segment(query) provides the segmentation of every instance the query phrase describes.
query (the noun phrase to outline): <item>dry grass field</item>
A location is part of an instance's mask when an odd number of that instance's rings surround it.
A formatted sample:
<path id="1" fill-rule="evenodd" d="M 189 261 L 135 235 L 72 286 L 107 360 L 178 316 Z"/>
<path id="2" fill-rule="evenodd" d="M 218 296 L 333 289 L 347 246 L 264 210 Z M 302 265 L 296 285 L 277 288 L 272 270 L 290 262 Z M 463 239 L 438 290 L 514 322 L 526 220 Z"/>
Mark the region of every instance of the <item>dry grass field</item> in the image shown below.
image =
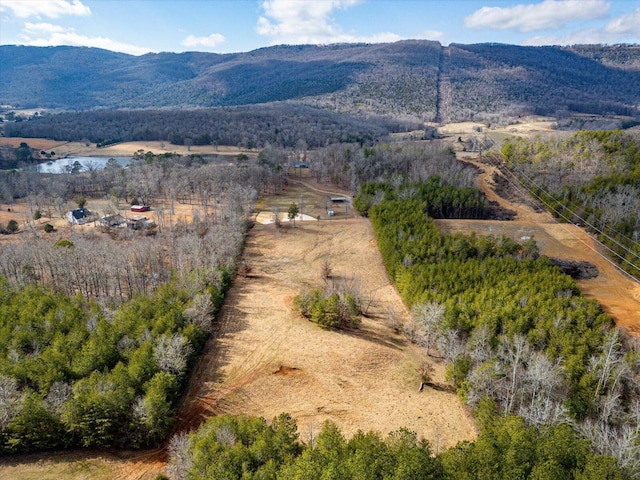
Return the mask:
<path id="1" fill-rule="evenodd" d="M 189 390 L 180 407 L 177 430 L 193 429 L 210 415 L 225 413 L 244 413 L 271 418 L 286 410 L 297 419 L 302 441 L 308 441 L 328 418 L 336 423 L 349 436 L 359 430 L 374 430 L 384 433 L 406 426 L 441 449 L 475 437 L 475 426 L 467 411 L 446 385 L 443 364 L 436 359 L 430 359 L 435 367 L 434 386 L 419 392 L 420 379 L 419 368 L 425 357 L 421 349 L 408 343 L 389 323 L 389 312 L 393 311 L 399 320 L 407 320 L 408 313 L 386 275 L 368 221 L 354 214 L 351 209 L 340 210 L 330 219 L 326 215 L 326 198 L 343 192 L 322 193 L 322 186 L 292 181 L 286 193 L 261 200 L 259 207 L 263 212 L 285 211 L 290 202 L 304 202 L 303 213 L 320 219 L 284 223 L 281 229 L 272 224 L 255 224 L 248 236 L 244 256 L 252 270 L 248 277 L 239 277 L 230 291 L 219 320 L 218 331 L 209 341 L 191 379 Z M 163 470 L 163 451 L 141 452 L 130 457 L 128 452 L 76 452 L 59 455 L 39 455 L 0 459 L 0 479 L 57 478 L 83 479 L 87 478 L 152 479 Z M 294 296 L 305 288 L 321 285 L 320 264 L 328 253 L 333 268 L 332 281 L 357 285 L 363 297 L 373 300 L 360 330 L 341 332 L 322 329 L 299 316 L 292 308 Z"/>
<path id="2" fill-rule="evenodd" d="M 87 156 L 112 157 L 132 156 L 137 152 L 141 150 L 145 152 L 151 151 L 155 154 L 172 153 L 183 155 L 195 154 L 204 155 L 219 155 L 236 156 L 242 152 L 251 158 L 259 153 L 255 150 L 247 150 L 232 146 L 215 146 L 210 145 L 185 147 L 185 146 L 173 145 L 167 142 L 153 141 L 128 142 L 120 143 L 101 148 L 97 148 L 96 144 L 87 144 L 79 142 L 63 142 L 45 139 L 12 137 L 14 138 L 0 137 L 0 146 L 4 145 L 16 148 L 23 142 L 27 143 L 30 147 L 49 152 L 54 151 L 56 155 L 52 158 L 61 158 L 69 156 Z"/>
<path id="3" fill-rule="evenodd" d="M 316 220 L 295 221 L 278 228 L 273 224 L 256 222 L 247 237 L 243 260 L 252 268 L 248 276 L 237 278 L 220 315 L 216 333 L 211 337 L 196 368 L 179 409 L 176 430 L 191 430 L 211 415 L 243 413 L 271 418 L 285 411 L 296 417 L 302 441 L 308 441 L 327 419 L 334 421 L 347 436 L 361 429 L 385 433 L 406 425 L 439 449 L 476 437 L 474 422 L 444 380 L 444 365 L 435 358 L 430 359 L 435 369 L 433 385 L 419 392 L 419 367 L 426 357 L 421 349 L 408 343 L 389 321 L 391 311 L 400 321 L 408 320 L 408 312 L 385 273 L 369 223 L 347 207 L 329 218 L 326 214 L 326 197 L 349 192 L 325 192 L 326 187 L 311 183 L 309 179 L 291 179 L 286 193 L 261 199 L 255 217 L 269 219 L 275 209 L 284 213 L 292 202 L 303 203 L 303 212 Z M 482 165 L 477 183 L 489 198 L 517 211 L 516 221 L 438 221 L 444 231 L 534 237 L 544 254 L 560 258 L 591 261 L 601 272 L 597 278 L 577 282 L 587 296 L 598 299 L 620 326 L 640 336 L 640 285 L 628 279 L 599 254 L 591 238 L 581 228 L 556 223 L 547 213 L 536 213 L 528 206 L 501 199 L 492 188 L 493 167 Z M 73 452 L 61 454 L 34 455 L 0 459 L 0 479 L 64 478 L 75 479 L 152 479 L 162 472 L 166 454 L 161 450 L 143 452 Z M 324 329 L 303 319 L 292 309 L 294 296 L 305 288 L 322 285 L 321 264 L 328 255 L 333 269 L 331 281 L 357 286 L 362 297 L 372 301 L 360 329 L 340 332 Z M 17 204 L 15 214 L 27 215 L 26 208 Z M 6 206 L 1 207 L 0 222 L 5 221 Z M 184 206 L 184 216 L 192 207 Z"/>

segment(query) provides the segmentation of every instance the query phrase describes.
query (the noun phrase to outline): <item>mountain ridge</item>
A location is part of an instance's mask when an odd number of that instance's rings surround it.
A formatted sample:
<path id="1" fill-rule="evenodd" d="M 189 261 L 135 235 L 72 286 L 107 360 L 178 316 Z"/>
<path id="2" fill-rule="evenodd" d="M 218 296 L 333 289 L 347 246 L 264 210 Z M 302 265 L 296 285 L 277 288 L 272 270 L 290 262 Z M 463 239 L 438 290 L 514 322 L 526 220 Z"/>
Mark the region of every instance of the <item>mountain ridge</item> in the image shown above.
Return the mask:
<path id="1" fill-rule="evenodd" d="M 578 45 L 571 47 L 527 47 L 494 43 L 442 46 L 438 41 L 408 40 L 402 42 L 375 44 L 281 45 L 241 53 L 221 54 L 200 52 L 154 53 L 136 56 L 88 47 L 58 47 L 0 46 L 0 104 L 26 108 L 56 108 L 68 110 L 219 107 L 259 104 L 286 100 L 359 116 L 377 115 L 423 121 L 455 121 L 532 113 L 551 114 L 560 110 L 584 113 L 636 115 L 640 102 L 640 45 Z M 440 83 L 443 79 L 448 83 L 444 95 Z"/>

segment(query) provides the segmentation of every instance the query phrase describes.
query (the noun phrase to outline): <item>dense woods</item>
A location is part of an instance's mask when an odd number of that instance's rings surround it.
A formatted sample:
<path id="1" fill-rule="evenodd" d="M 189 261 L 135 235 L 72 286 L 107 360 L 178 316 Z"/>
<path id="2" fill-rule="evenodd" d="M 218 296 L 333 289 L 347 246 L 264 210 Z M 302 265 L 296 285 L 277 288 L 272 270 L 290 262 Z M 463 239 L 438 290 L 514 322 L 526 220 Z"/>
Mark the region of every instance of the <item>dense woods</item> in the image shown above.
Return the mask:
<path id="1" fill-rule="evenodd" d="M 538 479 L 622 480 L 626 476 L 617 468 L 612 457 L 591 454 L 588 441 L 577 439 L 567 425 L 534 427 L 525 425 L 520 417 L 510 416 L 483 420 L 482 432 L 474 443 L 464 442 L 445 452 L 434 451 L 434 447 L 406 428 L 391 432 L 385 437 L 374 431 L 357 433 L 350 439 L 345 438 L 335 424 L 326 422 L 316 436 L 300 442 L 295 421 L 287 414 L 282 414 L 270 423 L 261 418 L 222 416 L 211 418 L 195 433 L 175 437 L 171 440 L 169 465 L 166 471 L 172 479 L 240 478 L 247 479 L 302 479 L 307 480 L 336 479 L 385 480 L 436 479 L 459 480 L 474 478 L 500 480 L 509 478 Z"/>
<path id="2" fill-rule="evenodd" d="M 530 141 L 519 138 L 510 140 L 503 145 L 501 152 L 507 165 L 534 196 L 541 201 L 559 221 L 579 224 L 595 235 L 605 246 L 610 257 L 632 276 L 640 279 L 640 144 L 637 138 L 619 131 L 582 131 L 563 141 L 538 138 Z"/>
<path id="3" fill-rule="evenodd" d="M 576 435 L 589 440 L 597 453 L 615 456 L 620 467 L 629 475 L 637 475 L 640 470 L 640 425 L 637 407 L 640 396 L 637 347 L 631 348 L 595 302 L 582 297 L 572 279 L 563 274 L 544 257 L 540 257 L 533 239 L 519 243 L 504 237 L 499 238 L 441 234 L 426 213 L 429 208 L 428 201 L 414 191 L 397 187 L 395 195 L 381 194 L 381 201 L 368 210 L 385 266 L 404 300 L 416 313 L 420 341 L 428 347 L 434 345 L 449 363 L 449 376 L 463 399 L 471 406 L 476 407 L 489 399 L 499 415 L 517 415 L 528 425 L 572 425 Z"/>
<path id="4" fill-rule="evenodd" d="M 470 119 L 503 122 L 507 119 L 527 114 L 553 115 L 560 111 L 598 114 L 637 115 L 638 111 L 629 100 L 638 94 L 637 86 L 640 79 L 637 61 L 633 61 L 640 53 L 637 47 L 629 46 L 579 48 L 561 47 L 523 47 L 499 44 L 477 44 L 473 45 L 451 44 L 443 58 L 452 91 L 451 117 L 444 120 L 455 121 Z M 606 61 L 601 61 L 594 52 L 599 51 Z M 617 68 L 621 62 L 626 68 Z M 614 90 L 609 85 L 617 85 Z"/>
<path id="5" fill-rule="evenodd" d="M 529 113 L 552 115 L 561 112 L 638 115 L 640 72 L 640 48 L 630 45 L 557 47 L 528 47 L 496 44 L 452 45 L 444 47 L 436 41 L 406 40 L 387 44 L 360 44 L 277 46 L 247 52 L 222 55 L 198 52 L 148 54 L 137 57 L 93 48 L 0 46 L 0 59 L 4 74 L 0 94 L 4 103 L 19 108 L 56 108 L 70 110 L 222 107 L 271 103 L 285 100 L 357 117 L 382 116 L 399 120 L 447 122 L 461 120 L 504 122 Z M 121 138 L 113 134 L 104 139 Z"/>
<path id="6" fill-rule="evenodd" d="M 102 171 L 73 175 L 35 176 L 34 172 L 12 172 L 3 182 L 6 196 L 25 196 L 33 208 L 44 211 L 67 205 L 75 181 L 101 185 L 98 191 L 107 191 L 115 207 L 123 199 L 167 200 L 169 207 L 156 209 L 157 229 L 150 235 L 126 229 L 102 233 L 72 233 L 69 237 L 55 242 L 35 231 L 28 241 L 3 244 L 0 254 L 0 453 L 71 447 L 131 447 L 154 446 L 163 441 L 172 425 L 176 406 L 190 367 L 212 329 L 214 318 L 235 273 L 235 261 L 241 249 L 247 225 L 245 212 L 251 211 L 258 192 L 268 188 L 278 190 L 284 185 L 274 163 L 245 161 L 240 166 L 190 157 L 160 156 L 139 153 L 130 168 L 123 169 L 113 162 Z M 175 218 L 172 205 L 186 201 L 194 206 L 194 214 L 187 219 Z"/>
<path id="7" fill-rule="evenodd" d="M 41 287 L 14 288 L 0 276 L 1 295 L 0 300 L 1 334 L 0 345 L 0 452 L 18 452 L 78 446 L 89 447 L 127 446 L 132 447 L 159 445 L 172 426 L 174 411 L 190 365 L 211 329 L 212 316 L 220 305 L 219 299 L 229 285 L 229 272 L 221 272 L 221 282 L 193 296 L 189 290 L 174 283 L 162 285 L 153 295 L 138 296 L 115 309 L 101 307 L 79 295 L 72 298 Z"/>
<path id="8" fill-rule="evenodd" d="M 291 148 L 302 142 L 310 147 L 322 147 L 333 143 L 348 142 L 371 143 L 393 131 L 404 131 L 412 128 L 416 124 L 393 122 L 381 119 L 362 120 L 314 108 L 285 103 L 251 107 L 235 107 L 171 111 L 149 110 L 94 111 L 40 116 L 31 120 L 4 125 L 6 136 L 43 137 L 60 140 L 75 141 L 87 139 L 94 143 L 103 144 L 128 141 L 164 141 L 177 145 L 235 145 L 245 148 L 262 148 L 270 145 Z"/>
<path id="9" fill-rule="evenodd" d="M 307 152 L 304 158 L 313 166 L 313 173 L 318 181 L 333 184 L 356 193 L 363 183 L 389 181 L 394 184 L 410 178 L 417 182 L 425 180 L 437 175 L 445 184 L 463 188 L 472 186 L 475 171 L 467 165 L 457 161 L 454 152 L 449 145 L 443 142 L 433 141 L 429 142 L 380 142 L 372 146 L 362 146 L 351 144 L 337 144 Z M 425 139 L 433 138 L 433 133 L 429 128 L 419 132 Z"/>

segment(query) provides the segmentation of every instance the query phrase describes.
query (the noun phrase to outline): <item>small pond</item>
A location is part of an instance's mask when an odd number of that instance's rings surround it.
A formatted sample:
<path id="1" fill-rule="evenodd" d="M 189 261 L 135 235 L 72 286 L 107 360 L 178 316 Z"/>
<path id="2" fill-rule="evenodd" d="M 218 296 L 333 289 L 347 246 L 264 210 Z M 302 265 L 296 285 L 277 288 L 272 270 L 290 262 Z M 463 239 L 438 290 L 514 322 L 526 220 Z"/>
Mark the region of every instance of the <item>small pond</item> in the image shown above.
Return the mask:
<path id="1" fill-rule="evenodd" d="M 94 170 L 99 170 L 104 169 L 108 161 L 112 158 L 122 167 L 126 166 L 132 161 L 132 157 L 100 157 L 78 156 L 68 157 L 40 164 L 37 167 L 37 171 L 43 173 L 53 173 L 55 174 L 75 172 L 84 172 Z"/>

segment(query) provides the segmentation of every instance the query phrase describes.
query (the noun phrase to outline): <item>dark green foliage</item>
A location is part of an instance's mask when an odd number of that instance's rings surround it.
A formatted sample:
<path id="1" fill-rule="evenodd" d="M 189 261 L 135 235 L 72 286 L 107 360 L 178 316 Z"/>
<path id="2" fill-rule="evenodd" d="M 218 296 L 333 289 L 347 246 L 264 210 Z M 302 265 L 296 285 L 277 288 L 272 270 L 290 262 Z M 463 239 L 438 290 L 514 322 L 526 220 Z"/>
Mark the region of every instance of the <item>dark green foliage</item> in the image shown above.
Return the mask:
<path id="1" fill-rule="evenodd" d="M 450 450 L 434 455 L 428 442 L 417 438 L 416 434 L 404 428 L 390 433 L 385 439 L 375 432 L 358 432 L 348 441 L 333 422 L 327 421 L 308 445 L 301 445 L 297 439 L 296 424 L 288 415 L 282 414 L 269 425 L 263 418 L 222 416 L 209 419 L 198 431 L 189 435 L 185 451 L 169 459 L 170 469 L 176 478 L 185 478 L 311 480 L 420 480 L 515 479 L 548 480 L 621 480 L 627 477 L 616 467 L 614 458 L 591 453 L 589 443 L 576 437 L 568 425 L 534 427 L 525 425 L 521 418 L 512 416 L 502 417 L 491 416 L 483 425 L 476 442 L 462 442 Z"/>
<path id="2" fill-rule="evenodd" d="M 294 300 L 294 306 L 303 316 L 320 325 L 332 328 L 356 328 L 360 323 L 360 308 L 354 296 L 348 292 L 339 294 L 337 293 L 325 293 L 317 289 L 314 289 L 297 295 Z"/>
<path id="3" fill-rule="evenodd" d="M 626 478 L 616 466 L 614 458 L 591 454 L 589 443 L 576 437 L 569 425 L 545 426 L 538 428 L 526 425 L 520 417 L 509 416 L 494 418 L 490 423 L 485 425 L 475 443 L 463 442 L 440 455 L 447 479 L 467 479 L 474 478 L 491 480 L 514 479 L 558 480 L 565 479 L 619 479 Z"/>
<path id="4" fill-rule="evenodd" d="M 418 184 L 409 184 L 393 190 L 388 183 L 366 183 L 360 186 L 360 190 L 353 205 L 364 215 L 368 215 L 369 209 L 373 204 L 375 196 L 383 193 L 383 199 L 388 201 L 397 199 L 410 197 L 422 202 L 424 213 L 433 218 L 467 218 L 474 219 L 485 218 L 487 207 L 486 201 L 482 193 L 475 188 L 465 188 L 455 187 L 446 183 L 439 176 L 432 176 L 425 182 Z"/>
<path id="5" fill-rule="evenodd" d="M 54 228 L 52 224 L 46 223 L 43 228 L 46 233 L 50 233 L 54 231 Z"/>
<path id="6" fill-rule="evenodd" d="M 293 461 L 302 449 L 297 439 L 297 429 L 295 421 L 288 415 L 283 414 L 274 419 L 271 425 L 261 418 L 242 416 L 220 416 L 209 419 L 189 440 L 192 457 L 191 465 L 188 471 L 189 478 L 198 479 L 237 479 L 241 478 L 276 479 L 276 473 L 280 467 Z"/>
<path id="7" fill-rule="evenodd" d="M 534 425 L 557 424 L 568 414 L 578 431 L 591 441 L 595 452 L 614 456 L 620 468 L 630 475 L 637 474 L 638 451 L 634 443 L 638 427 L 634 411 L 637 395 L 633 381 L 616 375 L 626 369 L 637 371 L 637 362 L 624 360 L 624 350 L 610 318 L 604 314 L 596 302 L 582 297 L 574 281 L 538 253 L 534 241 L 518 243 L 506 238 L 483 237 L 441 234 L 426 213 L 424 203 L 414 198 L 397 198 L 392 190 L 368 210 L 383 260 L 400 293 L 408 305 L 434 303 L 445 306 L 445 313 L 436 333 L 439 351 L 450 363 L 448 374 L 463 399 L 481 410 L 482 424 L 490 425 L 496 414 L 481 406 L 490 398 L 495 411 L 522 415 L 512 422 L 528 422 Z M 454 478 L 574 478 L 563 459 L 544 459 L 539 465 L 535 455 L 536 434 L 517 427 L 517 438 L 511 434 L 505 438 L 516 441 L 514 453 L 504 452 L 507 444 L 495 454 L 483 453 L 465 465 L 461 457 L 472 458 L 478 445 L 459 447 L 461 458 L 453 460 L 449 467 L 461 469 Z M 579 478 L 586 478 L 598 471 L 609 476 L 610 458 L 581 462 Z M 611 448 L 613 439 L 623 437 L 623 426 L 632 432 L 617 448 Z M 606 413 L 604 404 L 615 397 L 616 416 Z M 498 447 L 503 440 L 497 439 L 489 442 Z M 612 479 L 621 474 L 611 470 Z"/>
<path id="8" fill-rule="evenodd" d="M 72 299 L 44 289 L 31 286 L 21 289 L 12 288 L 5 279 L 0 278 L 0 377 L 11 393 L 10 378 L 17 381 L 15 394 L 19 400 L 6 425 L 0 425 L 0 452 L 14 452 L 75 446 L 98 447 L 122 446 L 137 447 L 160 444 L 172 425 L 175 408 L 190 360 L 202 345 L 205 334 L 186 319 L 184 312 L 189 300 L 185 292 L 170 284 L 158 288 L 152 297 L 139 296 L 124 304 L 108 318 L 101 308 L 78 297 Z"/>
<path id="9" fill-rule="evenodd" d="M 388 200 L 371 209 L 370 214 L 383 260 L 391 278 L 395 279 L 398 290 L 408 304 L 435 302 L 446 305 L 446 314 L 440 329 L 456 331 L 464 338 L 469 338 L 477 328 L 487 328 L 494 346 L 500 336 L 524 335 L 534 348 L 544 351 L 552 360 L 563 358 L 567 377 L 573 386 L 568 405 L 574 416 L 581 418 L 589 413 L 589 406 L 580 400 L 583 387 L 593 395 L 593 385 L 580 387 L 589 359 L 604 339 L 603 328 L 611 325 L 611 320 L 603 314 L 595 302 L 582 298 L 573 280 L 562 273 L 545 258 L 537 258 L 537 250 L 530 245 L 520 244 L 506 238 L 497 238 L 442 234 L 424 212 L 424 204 L 417 200 Z M 466 358 L 455 359 L 450 376 L 458 386 L 462 386 L 465 374 L 471 368 Z"/>
<path id="10" fill-rule="evenodd" d="M 18 224 L 19 223 L 15 220 L 12 219 L 7 222 L 7 224 L 6 229 L 8 233 L 12 234 L 17 232 L 19 227 Z"/>
<path id="11" fill-rule="evenodd" d="M 61 239 L 63 240 L 56 241 L 54 244 L 55 247 L 64 248 L 70 248 L 74 247 L 74 243 L 71 241 L 67 239 Z"/>
<path id="12" fill-rule="evenodd" d="M 222 416 L 211 418 L 196 432 L 189 436 L 186 455 L 190 460 L 178 464 L 177 458 L 170 458 L 174 473 L 181 478 L 251 479 L 310 480 L 332 479 L 341 480 L 357 479 L 424 480 L 443 478 L 443 472 L 437 458 L 433 457 L 428 441 L 417 440 L 416 434 L 406 429 L 391 432 L 385 440 L 376 432 L 358 432 L 350 440 L 346 440 L 336 425 L 327 421 L 309 446 L 300 445 L 295 421 L 287 414 L 282 414 L 269 425 L 263 418 Z"/>
<path id="13" fill-rule="evenodd" d="M 293 225 L 295 228 L 295 219 L 298 214 L 299 214 L 299 209 L 298 205 L 294 202 L 289 206 L 287 214 L 290 221 L 293 221 Z"/>

